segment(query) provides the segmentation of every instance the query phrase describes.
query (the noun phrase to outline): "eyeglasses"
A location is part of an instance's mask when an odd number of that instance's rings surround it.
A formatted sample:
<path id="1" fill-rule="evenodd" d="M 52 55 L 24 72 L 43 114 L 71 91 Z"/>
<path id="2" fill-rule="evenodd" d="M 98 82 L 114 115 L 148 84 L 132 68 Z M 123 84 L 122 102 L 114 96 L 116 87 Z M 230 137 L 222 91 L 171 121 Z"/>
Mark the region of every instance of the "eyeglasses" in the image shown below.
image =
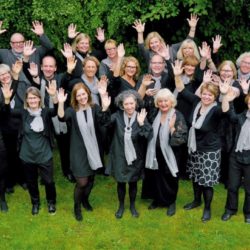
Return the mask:
<path id="1" fill-rule="evenodd" d="M 134 66 L 131 66 L 127 65 L 126 68 L 132 69 L 136 69 L 138 67 Z"/>
<path id="2" fill-rule="evenodd" d="M 234 71 L 232 70 L 221 70 L 221 72 L 228 73 L 230 73 Z"/>
<path id="3" fill-rule="evenodd" d="M 109 51 L 116 50 L 116 47 L 112 48 L 106 48 L 106 51 Z"/>
<path id="4" fill-rule="evenodd" d="M 27 100 L 34 100 L 41 99 L 39 97 L 28 97 Z"/>
<path id="5" fill-rule="evenodd" d="M 24 41 L 20 41 L 14 42 L 11 41 L 12 44 L 15 45 L 23 45 L 24 43 Z"/>
<path id="6" fill-rule="evenodd" d="M 160 65 L 164 64 L 164 62 L 149 62 L 153 65 Z"/>
<path id="7" fill-rule="evenodd" d="M 240 63 L 250 66 L 250 62 L 243 61 Z"/>

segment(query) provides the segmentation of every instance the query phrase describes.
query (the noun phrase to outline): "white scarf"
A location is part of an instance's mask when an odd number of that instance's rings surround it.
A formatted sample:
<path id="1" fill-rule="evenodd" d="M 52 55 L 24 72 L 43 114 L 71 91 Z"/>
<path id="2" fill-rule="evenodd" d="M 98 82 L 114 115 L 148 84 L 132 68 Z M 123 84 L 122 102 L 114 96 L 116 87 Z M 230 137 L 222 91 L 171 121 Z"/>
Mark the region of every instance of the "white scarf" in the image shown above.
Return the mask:
<path id="1" fill-rule="evenodd" d="M 28 111 L 30 115 L 35 117 L 30 124 L 31 129 L 35 132 L 42 132 L 44 129 L 44 125 L 43 120 L 41 116 L 42 109 L 41 108 L 37 109 L 39 110 L 33 111 L 29 108 L 27 108 L 27 112 Z"/>

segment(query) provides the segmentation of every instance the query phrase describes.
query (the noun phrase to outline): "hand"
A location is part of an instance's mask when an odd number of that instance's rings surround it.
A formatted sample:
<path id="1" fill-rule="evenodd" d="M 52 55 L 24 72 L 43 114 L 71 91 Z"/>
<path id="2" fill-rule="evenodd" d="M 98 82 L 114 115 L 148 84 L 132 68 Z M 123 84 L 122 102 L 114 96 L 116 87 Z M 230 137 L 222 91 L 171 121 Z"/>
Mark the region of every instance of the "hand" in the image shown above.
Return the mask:
<path id="1" fill-rule="evenodd" d="M 212 74 L 212 83 L 217 86 L 219 86 L 219 84 L 221 80 L 219 76 L 215 74 Z"/>
<path id="2" fill-rule="evenodd" d="M 147 114 L 146 109 L 142 108 L 144 109 L 141 109 L 141 112 L 138 112 L 137 117 L 137 121 L 141 127 L 142 125 L 143 127 L 145 119 Z"/>
<path id="3" fill-rule="evenodd" d="M 102 111 L 106 111 L 109 107 L 111 103 L 111 97 L 109 97 L 107 92 L 103 95 L 101 95 L 102 107 Z"/>
<path id="4" fill-rule="evenodd" d="M 202 47 L 199 47 L 199 51 L 202 58 L 210 59 L 208 58 L 211 57 L 211 53 L 210 46 L 206 44 L 208 43 L 206 42 L 202 42 Z"/>
<path id="5" fill-rule="evenodd" d="M 104 29 L 103 29 L 99 27 L 96 29 L 96 31 L 97 33 L 95 37 L 96 37 L 96 39 L 102 43 L 103 41 L 104 43 L 105 38 L 105 34 Z"/>
<path id="6" fill-rule="evenodd" d="M 134 21 L 134 25 L 132 27 L 139 33 L 143 33 L 145 29 L 145 23 L 142 23 L 140 19 Z"/>
<path id="7" fill-rule="evenodd" d="M 5 31 L 6 33 L 6 29 L 2 29 L 2 25 L 3 21 L 0 21 L 0 34 L 4 33 Z"/>
<path id="8" fill-rule="evenodd" d="M 72 46 L 71 48 L 70 44 L 66 43 L 64 45 L 64 50 L 61 49 L 61 52 L 65 58 L 69 58 L 73 56 Z"/>
<path id="9" fill-rule="evenodd" d="M 169 124 L 170 131 L 171 130 L 174 128 L 176 120 L 176 113 L 174 113 L 170 119 Z"/>
<path id="10" fill-rule="evenodd" d="M 23 54 L 23 56 L 29 58 L 36 50 L 36 48 L 33 48 L 33 41 L 29 41 L 31 40 L 27 41 L 24 43 Z"/>
<path id="11" fill-rule="evenodd" d="M 146 88 L 147 87 L 153 83 L 155 81 L 152 79 L 152 75 L 148 74 L 145 74 L 143 77 L 142 82 L 142 86 L 143 84 Z"/>
<path id="12" fill-rule="evenodd" d="M 229 90 L 231 87 L 230 82 L 231 84 L 231 80 L 229 78 L 223 81 L 220 81 L 219 84 L 220 93 L 223 95 L 227 94 Z"/>
<path id="13" fill-rule="evenodd" d="M 10 85 L 8 84 L 3 84 L 1 88 L 2 90 L 3 95 L 5 100 L 5 102 L 7 105 L 10 101 L 11 96 L 12 96 L 13 91 L 14 90 L 10 89 Z"/>
<path id="14" fill-rule="evenodd" d="M 207 83 L 212 82 L 212 70 L 208 69 L 210 70 L 205 71 L 203 77 L 203 83 Z"/>
<path id="15" fill-rule="evenodd" d="M 115 64 L 113 63 L 112 62 L 109 66 L 110 71 L 113 72 L 114 72 L 115 68 Z"/>
<path id="16" fill-rule="evenodd" d="M 80 33 L 76 31 L 77 26 L 75 24 L 71 23 L 68 27 L 68 38 L 73 39 Z"/>
<path id="17" fill-rule="evenodd" d="M 57 93 L 57 87 L 56 80 L 51 80 L 50 82 L 49 80 L 48 88 L 46 85 L 46 89 L 48 93 L 51 97 L 55 97 Z"/>
<path id="18" fill-rule="evenodd" d="M 23 64 L 22 60 L 18 60 L 13 64 L 12 65 L 12 73 L 18 75 L 19 75 L 22 69 L 23 65 Z"/>
<path id="19" fill-rule="evenodd" d="M 32 62 L 31 62 L 29 66 L 30 66 L 28 69 L 29 72 L 32 77 L 37 77 L 38 75 L 38 65 L 36 63 Z"/>
<path id="20" fill-rule="evenodd" d="M 67 59 L 67 71 L 70 75 L 72 73 L 76 66 L 77 60 L 76 61 L 75 56 L 73 56 L 68 58 Z"/>
<path id="21" fill-rule="evenodd" d="M 187 18 L 188 23 L 191 29 L 192 28 L 196 28 L 199 18 L 198 17 L 196 14 L 191 14 L 190 17 L 190 19 Z"/>
<path id="22" fill-rule="evenodd" d="M 176 59 L 175 64 L 172 64 L 173 72 L 175 76 L 179 76 L 183 73 L 183 69 L 184 69 L 182 66 L 182 61 L 177 60 Z"/>
<path id="23" fill-rule="evenodd" d="M 123 58 L 125 55 L 125 51 L 123 43 L 122 43 L 118 45 L 117 49 L 117 53 L 119 58 Z"/>
<path id="24" fill-rule="evenodd" d="M 31 29 L 36 35 L 40 36 L 44 34 L 44 32 L 43 23 L 38 21 L 33 21 L 32 23 L 33 29 Z"/>
<path id="25" fill-rule="evenodd" d="M 157 51 L 157 55 L 158 54 L 164 58 L 165 60 L 169 60 L 170 59 L 169 46 L 169 45 L 164 44 L 166 43 L 162 44 L 161 42 L 159 50 Z"/>
<path id="26" fill-rule="evenodd" d="M 232 102 L 237 96 L 237 93 L 232 89 L 234 88 L 229 88 L 229 89 L 226 95 L 223 96 L 224 99 L 225 97 L 228 102 Z"/>
<path id="27" fill-rule="evenodd" d="M 106 75 L 105 75 L 101 76 L 101 77 L 97 84 L 99 94 L 101 95 L 99 96 L 105 95 L 107 91 L 108 79 Z"/>
<path id="28" fill-rule="evenodd" d="M 215 38 L 212 38 L 213 44 L 213 53 L 217 53 L 219 49 L 223 44 L 221 42 L 222 37 L 220 35 L 216 35 Z"/>
<path id="29" fill-rule="evenodd" d="M 67 99 L 67 94 L 65 94 L 65 90 L 63 88 L 59 88 L 59 90 L 57 92 L 57 98 L 59 103 L 64 103 Z"/>
<path id="30" fill-rule="evenodd" d="M 244 94 L 248 94 L 249 91 L 250 81 L 249 79 L 248 82 L 246 78 L 241 78 L 239 82 L 240 85 L 242 89 Z"/>
<path id="31" fill-rule="evenodd" d="M 158 93 L 159 89 L 155 88 L 150 88 L 152 89 L 147 89 L 145 93 L 147 96 L 154 96 Z"/>

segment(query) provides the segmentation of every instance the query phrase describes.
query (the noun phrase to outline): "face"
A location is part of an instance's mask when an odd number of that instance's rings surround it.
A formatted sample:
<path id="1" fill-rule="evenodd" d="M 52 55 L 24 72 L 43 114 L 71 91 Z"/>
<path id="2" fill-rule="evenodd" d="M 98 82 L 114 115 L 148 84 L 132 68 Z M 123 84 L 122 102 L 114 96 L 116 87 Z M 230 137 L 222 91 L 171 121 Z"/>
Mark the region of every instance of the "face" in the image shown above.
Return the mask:
<path id="1" fill-rule="evenodd" d="M 165 62 L 164 62 L 162 57 L 158 55 L 156 55 L 152 57 L 150 64 L 150 68 L 152 72 L 152 74 L 157 76 L 162 74 L 161 73 L 164 71 L 165 66 Z"/>
<path id="2" fill-rule="evenodd" d="M 123 106 L 124 110 L 128 116 L 132 116 L 136 108 L 136 102 L 133 97 L 127 97 L 123 102 Z"/>
<path id="3" fill-rule="evenodd" d="M 250 73 L 250 57 L 244 57 L 241 62 L 240 66 L 240 70 L 243 74 L 247 74 Z"/>
<path id="4" fill-rule="evenodd" d="M 41 99 L 35 95 L 34 95 L 30 93 L 29 93 L 27 97 L 27 105 L 30 109 L 34 110 L 39 108 L 40 107 L 40 103 Z"/>
<path id="5" fill-rule="evenodd" d="M 1 84 L 5 85 L 3 84 L 9 84 L 11 81 L 11 76 L 10 72 L 7 71 L 7 72 L 0 74 L 0 80 Z"/>
<path id="6" fill-rule="evenodd" d="M 77 43 L 76 47 L 77 51 L 84 53 L 87 53 L 89 51 L 90 47 L 90 42 L 88 38 L 85 38 L 81 40 Z"/>
<path id="7" fill-rule="evenodd" d="M 195 66 L 190 65 L 186 64 L 188 65 L 184 65 L 184 71 L 187 76 L 192 76 L 194 74 L 195 70 Z"/>
<path id="8" fill-rule="evenodd" d="M 108 58 L 109 57 L 111 59 L 115 58 L 117 55 L 117 47 L 115 45 L 109 44 L 110 45 L 105 48 Z"/>
<path id="9" fill-rule="evenodd" d="M 229 79 L 233 79 L 233 72 L 232 68 L 228 65 L 224 65 L 221 69 L 219 73 L 220 74 L 220 78 L 223 80 Z"/>
<path id="10" fill-rule="evenodd" d="M 97 70 L 97 66 L 95 62 L 93 61 L 87 61 L 83 69 L 84 72 L 87 77 L 92 78 L 96 75 Z"/>
<path id="11" fill-rule="evenodd" d="M 87 105 L 88 101 L 88 96 L 87 92 L 83 89 L 82 88 L 80 89 L 76 92 L 76 99 L 78 103 L 81 107 L 85 107 Z"/>
<path id="12" fill-rule="evenodd" d="M 127 63 L 125 67 L 125 68 L 124 72 L 125 70 L 125 75 L 127 75 L 129 77 L 134 77 L 136 74 L 137 70 L 136 63 L 132 61 L 131 61 L 127 62 Z"/>
<path id="13" fill-rule="evenodd" d="M 202 93 L 201 94 L 201 101 L 204 106 L 208 106 L 214 102 L 215 100 L 215 96 L 209 91 L 205 89 L 204 89 Z"/>
<path id="14" fill-rule="evenodd" d="M 53 78 L 55 73 L 57 69 L 55 59 L 51 57 L 47 57 L 43 58 L 42 62 L 41 69 L 45 77 L 45 78 L 49 80 Z"/>
<path id="15" fill-rule="evenodd" d="M 155 37 L 154 36 L 151 40 L 150 38 L 149 47 L 150 49 L 155 52 L 159 51 L 161 42 L 160 42 L 159 38 Z"/>
<path id="16" fill-rule="evenodd" d="M 172 107 L 172 103 L 169 99 L 165 98 L 160 98 L 159 100 L 158 98 L 157 104 L 161 112 L 168 112 L 170 108 L 171 109 Z"/>
<path id="17" fill-rule="evenodd" d="M 187 43 L 185 47 L 182 48 L 183 57 L 186 58 L 187 56 L 191 56 L 194 55 L 194 49 L 192 45 L 188 43 Z"/>
<path id="18" fill-rule="evenodd" d="M 17 33 L 15 34 L 13 34 L 10 41 L 10 45 L 13 50 L 17 53 L 23 53 L 24 43 L 25 39 L 24 38 L 21 34 Z"/>

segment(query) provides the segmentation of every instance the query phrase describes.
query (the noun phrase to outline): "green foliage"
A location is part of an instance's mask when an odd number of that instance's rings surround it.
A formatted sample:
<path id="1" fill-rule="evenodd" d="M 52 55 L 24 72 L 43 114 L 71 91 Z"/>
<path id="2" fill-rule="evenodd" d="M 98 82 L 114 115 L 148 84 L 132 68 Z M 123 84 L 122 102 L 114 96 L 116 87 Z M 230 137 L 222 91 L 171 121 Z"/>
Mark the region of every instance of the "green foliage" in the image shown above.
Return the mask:
<path id="1" fill-rule="evenodd" d="M 134 20 L 139 18 L 147 22 L 146 33 L 155 30 L 159 31 L 168 42 L 178 42 L 182 40 L 186 37 L 188 26 L 185 19 L 189 17 L 189 13 L 195 13 L 199 15 L 200 19 L 197 29 L 197 44 L 205 40 L 211 43 L 211 38 L 217 34 L 222 35 L 224 47 L 220 54 L 222 58 L 229 58 L 234 59 L 241 53 L 249 49 L 250 31 L 250 3 L 246 0 L 155 0 L 143 1 L 145 0 L 77 0 L 73 1 L 63 0 L 7 0 L 9 1 L 0 0 L 0 17 L 4 22 L 4 28 L 8 28 L 8 33 L 1 35 L 0 47 L 4 48 L 8 47 L 9 38 L 12 33 L 18 31 L 23 33 L 29 39 L 36 39 L 30 30 L 32 20 L 41 20 L 44 24 L 46 32 L 53 42 L 56 49 L 61 49 L 62 45 L 67 39 L 67 26 L 71 23 L 77 24 L 78 30 L 89 34 L 95 41 L 95 28 L 102 26 L 106 31 L 106 37 L 115 39 L 119 42 L 124 42 L 127 50 L 128 55 L 137 53 L 136 42 L 136 33 L 131 26 Z"/>

